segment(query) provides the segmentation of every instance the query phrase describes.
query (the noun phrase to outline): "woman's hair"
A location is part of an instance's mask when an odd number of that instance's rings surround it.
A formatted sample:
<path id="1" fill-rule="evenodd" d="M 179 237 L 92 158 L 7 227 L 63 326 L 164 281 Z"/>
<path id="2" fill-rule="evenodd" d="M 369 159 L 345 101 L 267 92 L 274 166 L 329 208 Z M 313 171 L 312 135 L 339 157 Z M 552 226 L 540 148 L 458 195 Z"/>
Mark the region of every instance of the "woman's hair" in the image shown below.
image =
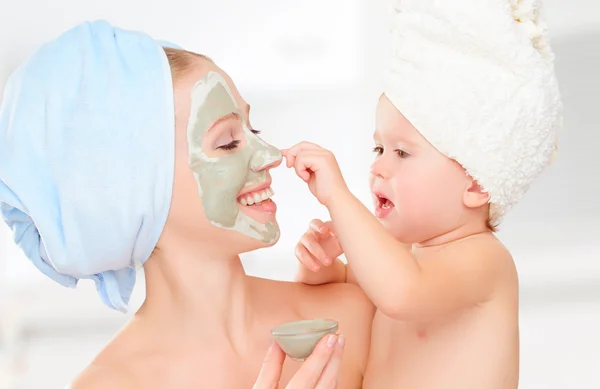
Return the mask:
<path id="1" fill-rule="evenodd" d="M 206 56 L 188 51 L 179 49 L 162 47 L 167 57 L 171 72 L 173 85 L 184 77 L 193 67 L 198 59 L 205 59 L 212 62 L 214 62 Z M 160 249 L 155 245 L 151 255 L 156 254 Z"/>
<path id="2" fill-rule="evenodd" d="M 173 82 L 174 83 L 184 77 L 195 64 L 198 59 L 204 59 L 213 62 L 211 59 L 204 55 L 180 49 L 168 48 L 163 48 L 163 49 L 167 57 L 171 70 Z"/>

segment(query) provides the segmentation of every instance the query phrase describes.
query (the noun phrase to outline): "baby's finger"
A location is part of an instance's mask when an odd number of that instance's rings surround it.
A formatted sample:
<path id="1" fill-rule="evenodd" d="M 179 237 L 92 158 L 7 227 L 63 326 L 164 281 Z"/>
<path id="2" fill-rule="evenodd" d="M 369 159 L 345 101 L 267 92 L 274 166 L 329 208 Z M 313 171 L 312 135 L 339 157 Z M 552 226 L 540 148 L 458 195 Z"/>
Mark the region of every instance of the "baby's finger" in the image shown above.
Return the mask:
<path id="1" fill-rule="evenodd" d="M 314 272 L 318 272 L 321 268 L 319 264 L 317 259 L 312 256 L 304 246 L 303 244 L 299 243 L 296 247 L 295 252 L 296 256 L 301 263 L 310 270 Z"/>
<path id="2" fill-rule="evenodd" d="M 300 244 L 304 246 L 312 256 L 318 260 L 323 264 L 327 266 L 331 264 L 331 260 L 327 256 L 321 245 L 313 234 L 310 232 L 303 235 L 300 240 Z"/>
<path id="3" fill-rule="evenodd" d="M 306 159 L 305 159 L 303 154 L 298 156 L 297 156 L 294 161 L 294 169 L 297 175 L 306 182 L 310 181 L 310 177 L 311 173 L 309 172 L 310 168 L 306 166 Z"/>
<path id="4" fill-rule="evenodd" d="M 328 221 L 323 223 L 323 228 L 325 229 L 325 233 L 329 234 L 331 236 L 336 237 L 335 230 L 334 230 L 332 221 Z"/>
<path id="5" fill-rule="evenodd" d="M 322 153 L 311 151 L 303 151 L 297 155 L 295 160 L 294 165 L 296 169 L 305 170 L 309 170 L 313 172 L 316 172 L 328 162 L 324 158 L 324 154 Z"/>
<path id="6" fill-rule="evenodd" d="M 291 154 L 291 153 L 288 152 L 282 155 L 285 157 L 286 163 L 286 167 L 289 168 L 293 166 L 295 162 L 296 156 Z"/>
<path id="7" fill-rule="evenodd" d="M 325 223 L 318 219 L 313 219 L 309 224 L 309 229 L 313 231 L 320 234 L 326 234 L 327 232 L 327 228 L 325 227 Z"/>
<path id="8" fill-rule="evenodd" d="M 303 141 L 293 146 L 286 150 L 287 154 L 295 156 L 299 153 L 303 151 L 312 151 L 321 150 L 322 148 L 314 143 Z"/>

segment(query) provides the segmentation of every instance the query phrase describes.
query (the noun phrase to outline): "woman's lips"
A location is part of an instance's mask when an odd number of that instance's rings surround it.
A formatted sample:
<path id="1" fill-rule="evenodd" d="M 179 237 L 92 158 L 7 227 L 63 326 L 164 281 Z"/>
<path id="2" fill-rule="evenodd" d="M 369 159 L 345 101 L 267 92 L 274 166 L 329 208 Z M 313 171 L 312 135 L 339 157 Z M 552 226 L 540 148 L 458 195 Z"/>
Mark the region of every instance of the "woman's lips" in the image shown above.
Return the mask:
<path id="1" fill-rule="evenodd" d="M 243 194 L 238 197 L 238 203 L 244 207 L 250 209 L 263 212 L 271 213 L 275 213 L 277 209 L 276 203 L 272 201 L 271 198 L 274 194 L 272 188 L 268 187 L 267 188 L 253 191 L 249 192 Z"/>

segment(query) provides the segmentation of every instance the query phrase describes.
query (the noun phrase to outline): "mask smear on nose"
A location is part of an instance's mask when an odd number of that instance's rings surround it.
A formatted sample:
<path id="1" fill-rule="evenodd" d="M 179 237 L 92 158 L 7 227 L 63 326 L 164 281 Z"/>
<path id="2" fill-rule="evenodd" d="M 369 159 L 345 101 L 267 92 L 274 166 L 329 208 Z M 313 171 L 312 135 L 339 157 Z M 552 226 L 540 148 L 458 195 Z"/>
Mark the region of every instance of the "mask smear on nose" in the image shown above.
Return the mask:
<path id="1" fill-rule="evenodd" d="M 258 222 L 241 211 L 237 196 L 243 188 L 263 184 L 267 179 L 266 171 L 260 169 L 282 158 L 280 151 L 265 143 L 250 130 L 241 118 L 240 110 L 224 78 L 216 72 L 209 72 L 206 76 L 195 84 L 191 93 L 191 109 L 187 132 L 189 152 L 189 163 L 198 185 L 198 190 L 207 219 L 215 226 L 230 230 L 234 230 L 268 244 L 273 244 L 278 240 L 280 233 L 277 223 L 272 221 L 265 223 Z M 205 134 L 216 121 L 231 114 L 237 115 L 235 119 L 240 120 L 245 137 L 245 142 L 224 156 L 210 157 L 203 151 L 202 145 Z"/>

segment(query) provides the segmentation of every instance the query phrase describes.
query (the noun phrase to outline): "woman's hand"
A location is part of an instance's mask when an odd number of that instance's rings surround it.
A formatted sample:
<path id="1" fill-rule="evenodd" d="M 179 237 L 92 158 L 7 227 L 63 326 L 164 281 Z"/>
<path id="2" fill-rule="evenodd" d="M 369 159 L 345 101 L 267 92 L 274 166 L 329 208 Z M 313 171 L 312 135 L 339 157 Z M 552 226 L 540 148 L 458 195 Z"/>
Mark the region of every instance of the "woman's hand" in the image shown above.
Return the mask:
<path id="1" fill-rule="evenodd" d="M 325 337 L 318 343 L 313 352 L 306 360 L 284 389 L 333 389 L 337 388 L 337 379 L 342 359 L 342 355 L 345 341 L 343 335 L 330 335 Z M 263 363 L 258 379 L 252 389 L 279 389 L 279 381 L 281 376 L 283 364 L 285 360 L 286 356 L 276 342 L 273 342 Z"/>

